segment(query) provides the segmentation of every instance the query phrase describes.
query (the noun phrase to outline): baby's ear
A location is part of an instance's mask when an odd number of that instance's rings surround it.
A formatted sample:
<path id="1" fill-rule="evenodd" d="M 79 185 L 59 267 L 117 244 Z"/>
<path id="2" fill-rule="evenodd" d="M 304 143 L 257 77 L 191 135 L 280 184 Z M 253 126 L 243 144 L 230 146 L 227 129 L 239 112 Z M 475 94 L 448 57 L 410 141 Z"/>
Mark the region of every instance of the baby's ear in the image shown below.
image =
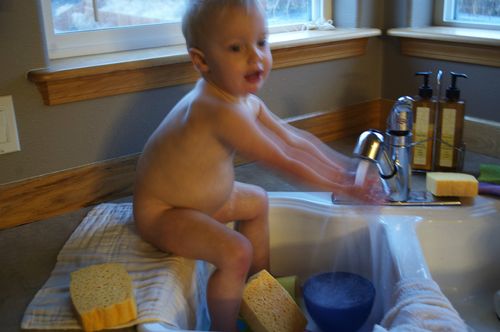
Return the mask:
<path id="1" fill-rule="evenodd" d="M 188 52 L 192 62 L 195 67 L 200 73 L 201 74 L 208 72 L 209 69 L 207 64 L 205 60 L 205 56 L 203 52 L 200 50 L 196 48 L 189 48 Z"/>

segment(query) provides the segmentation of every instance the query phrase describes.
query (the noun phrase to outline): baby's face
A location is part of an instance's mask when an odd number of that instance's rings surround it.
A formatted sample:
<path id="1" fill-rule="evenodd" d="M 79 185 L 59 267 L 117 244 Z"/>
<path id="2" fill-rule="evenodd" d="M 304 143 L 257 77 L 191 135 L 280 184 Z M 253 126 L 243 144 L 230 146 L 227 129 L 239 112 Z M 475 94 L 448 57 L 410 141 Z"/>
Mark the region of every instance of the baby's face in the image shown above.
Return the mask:
<path id="1" fill-rule="evenodd" d="M 220 14 L 215 20 L 212 31 L 208 33 L 204 49 L 205 59 L 209 69 L 206 76 L 210 81 L 234 96 L 245 96 L 251 93 L 256 93 L 262 86 L 270 71 L 272 63 L 272 58 L 267 39 L 268 35 L 267 27 L 265 18 L 257 8 L 249 9 L 235 7 L 227 10 Z"/>

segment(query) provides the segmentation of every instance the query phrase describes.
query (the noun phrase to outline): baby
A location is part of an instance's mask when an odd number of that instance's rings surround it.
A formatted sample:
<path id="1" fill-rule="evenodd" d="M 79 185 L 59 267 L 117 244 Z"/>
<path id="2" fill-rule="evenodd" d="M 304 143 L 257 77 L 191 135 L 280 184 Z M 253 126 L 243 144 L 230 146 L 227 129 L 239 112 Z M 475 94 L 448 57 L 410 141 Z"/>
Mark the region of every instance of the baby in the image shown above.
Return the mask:
<path id="1" fill-rule="evenodd" d="M 211 262 L 216 268 L 207 285 L 207 300 L 214 331 L 235 331 L 242 293 L 247 276 L 269 267 L 268 201 L 265 191 L 257 186 L 238 182 L 234 178 L 233 159 L 235 152 L 289 174 L 300 180 L 321 190 L 339 192 L 366 201 L 378 199 L 379 188 L 367 184 L 363 187 L 353 186 L 353 174 L 348 172 L 349 159 L 331 150 L 314 137 L 285 124 L 270 112 L 261 100 L 255 96 L 269 75 L 272 63 L 265 13 L 257 0 L 190 0 L 183 22 L 183 31 L 190 57 L 201 78 L 194 87 L 168 114 L 147 142 L 138 163 L 134 197 L 134 214 L 137 228 L 142 238 L 164 251 L 189 258 Z M 236 220 L 234 230 L 225 224 Z"/>

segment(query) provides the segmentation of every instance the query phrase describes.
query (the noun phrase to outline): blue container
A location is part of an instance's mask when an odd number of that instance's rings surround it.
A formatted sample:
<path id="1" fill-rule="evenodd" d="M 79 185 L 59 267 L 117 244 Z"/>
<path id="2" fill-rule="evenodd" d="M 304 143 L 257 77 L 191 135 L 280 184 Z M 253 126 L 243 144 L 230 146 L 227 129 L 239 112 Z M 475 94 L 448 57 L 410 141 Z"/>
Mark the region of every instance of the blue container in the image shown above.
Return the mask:
<path id="1" fill-rule="evenodd" d="M 371 311 L 374 302 L 375 294 L 375 289 L 372 283 L 364 277 L 356 274 L 345 272 L 327 272 L 310 277 L 305 283 L 303 289 L 303 293 L 304 299 L 308 313 L 317 325 L 325 332 L 353 332 L 361 328 L 367 319 Z"/>

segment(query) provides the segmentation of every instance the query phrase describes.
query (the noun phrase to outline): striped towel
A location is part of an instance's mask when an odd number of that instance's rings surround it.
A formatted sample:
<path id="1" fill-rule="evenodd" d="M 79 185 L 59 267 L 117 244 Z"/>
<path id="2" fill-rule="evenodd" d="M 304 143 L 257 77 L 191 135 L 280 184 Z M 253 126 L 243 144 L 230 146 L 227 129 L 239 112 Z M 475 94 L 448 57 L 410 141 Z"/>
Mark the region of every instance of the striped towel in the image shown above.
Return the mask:
<path id="1" fill-rule="evenodd" d="M 213 267 L 207 263 L 188 259 L 162 252 L 145 242 L 138 236 L 132 217 L 132 203 L 102 204 L 90 211 L 68 240 L 58 255 L 56 265 L 49 278 L 26 309 L 21 325 L 22 329 L 41 329 L 45 330 L 66 329 L 82 329 L 73 310 L 69 292 L 70 272 L 91 265 L 112 262 L 123 263 L 132 278 L 137 305 L 138 319 L 121 327 L 125 327 L 148 322 L 160 322 L 175 328 L 206 330 L 209 325 L 209 318 L 206 301 L 206 284 Z"/>

